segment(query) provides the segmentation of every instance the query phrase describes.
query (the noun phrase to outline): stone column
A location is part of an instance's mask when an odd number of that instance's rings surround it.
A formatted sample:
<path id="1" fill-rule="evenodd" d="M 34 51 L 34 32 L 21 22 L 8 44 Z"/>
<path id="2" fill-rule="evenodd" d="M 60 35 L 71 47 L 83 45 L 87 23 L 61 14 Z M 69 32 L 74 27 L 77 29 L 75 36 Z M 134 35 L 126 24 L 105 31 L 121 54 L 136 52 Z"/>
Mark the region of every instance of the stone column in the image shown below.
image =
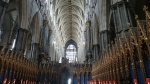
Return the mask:
<path id="1" fill-rule="evenodd" d="M 98 41 L 98 36 L 99 38 L 98 34 L 99 36 L 99 30 L 98 26 L 97 17 L 95 13 L 94 16 L 94 22 L 93 35 L 93 60 L 95 61 L 98 56 L 98 45 L 99 47 Z"/>
<path id="2" fill-rule="evenodd" d="M 90 31 L 91 30 L 87 29 L 87 43 L 86 41 L 87 47 L 87 51 L 89 54 L 90 50 Z"/>
<path id="3" fill-rule="evenodd" d="M 99 46 L 100 45 L 96 44 L 94 45 L 93 46 L 93 54 L 94 52 L 93 57 L 94 62 L 98 57 L 99 53 L 98 55 L 99 47 Z"/>
<path id="4" fill-rule="evenodd" d="M 100 42 L 99 41 L 100 45 L 99 46 L 101 47 L 98 47 L 99 51 L 98 49 L 99 54 L 103 52 L 107 47 L 107 46 L 109 43 L 109 31 L 108 30 L 104 30 L 104 31 L 99 32 L 100 38 L 99 36 Z"/>
<path id="5" fill-rule="evenodd" d="M 120 34 L 120 37 L 123 38 L 123 35 L 121 31 L 124 29 L 127 29 L 128 27 L 128 23 L 131 23 L 132 26 L 132 22 L 130 12 L 129 12 L 127 7 L 126 6 L 126 1 L 122 1 L 118 0 L 121 2 L 117 3 L 115 3 L 117 4 L 112 7 L 113 14 L 113 17 L 115 25 L 116 35 L 117 37 L 117 34 Z"/>
<path id="6" fill-rule="evenodd" d="M 90 27 L 91 27 L 91 21 L 89 19 L 86 23 L 87 31 L 88 36 L 87 34 L 88 45 L 87 43 L 88 48 L 88 52 L 90 52 L 91 48 L 92 39 L 91 41 L 92 37 L 92 34 L 91 36 L 92 31 Z"/>
<path id="7" fill-rule="evenodd" d="M 24 54 L 25 49 L 25 45 L 27 38 L 28 30 L 20 28 L 19 27 L 17 34 L 16 42 L 15 49 L 17 51 L 19 51 Z"/>

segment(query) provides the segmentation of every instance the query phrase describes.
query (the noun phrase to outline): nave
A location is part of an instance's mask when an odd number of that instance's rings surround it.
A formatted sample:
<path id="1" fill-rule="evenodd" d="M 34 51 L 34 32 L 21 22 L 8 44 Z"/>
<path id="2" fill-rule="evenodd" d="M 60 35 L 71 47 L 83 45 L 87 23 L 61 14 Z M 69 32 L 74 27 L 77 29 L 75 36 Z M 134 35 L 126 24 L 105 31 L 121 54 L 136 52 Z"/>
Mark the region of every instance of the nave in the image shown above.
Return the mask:
<path id="1" fill-rule="evenodd" d="M 150 84 L 150 0 L 0 0 L 0 84 Z"/>

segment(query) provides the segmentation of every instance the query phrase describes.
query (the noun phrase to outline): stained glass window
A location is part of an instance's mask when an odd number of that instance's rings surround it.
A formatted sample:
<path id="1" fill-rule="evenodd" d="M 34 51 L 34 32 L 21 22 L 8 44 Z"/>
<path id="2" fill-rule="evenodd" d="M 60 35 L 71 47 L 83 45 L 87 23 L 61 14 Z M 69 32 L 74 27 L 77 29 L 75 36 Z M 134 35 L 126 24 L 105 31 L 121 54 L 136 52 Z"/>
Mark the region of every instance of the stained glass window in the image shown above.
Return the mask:
<path id="1" fill-rule="evenodd" d="M 68 46 L 66 50 L 66 58 L 69 59 L 69 63 L 75 62 L 77 51 L 76 53 L 76 49 L 75 46 L 71 44 L 71 45 Z M 76 59 L 76 61 L 77 61 L 77 60 Z"/>

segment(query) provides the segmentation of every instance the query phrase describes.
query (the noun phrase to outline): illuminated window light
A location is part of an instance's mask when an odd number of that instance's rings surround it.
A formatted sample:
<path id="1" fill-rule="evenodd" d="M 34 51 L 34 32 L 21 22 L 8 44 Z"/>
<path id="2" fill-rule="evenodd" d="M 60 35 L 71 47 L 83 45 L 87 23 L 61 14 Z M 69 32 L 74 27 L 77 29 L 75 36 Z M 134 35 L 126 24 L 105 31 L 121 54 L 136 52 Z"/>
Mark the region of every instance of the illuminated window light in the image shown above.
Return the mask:
<path id="1" fill-rule="evenodd" d="M 82 43 L 85 44 L 85 42 Z"/>
<path id="2" fill-rule="evenodd" d="M 13 44 L 11 48 L 11 50 L 14 49 L 16 41 L 16 39 L 14 39 Z"/>
<path id="3" fill-rule="evenodd" d="M 71 79 L 69 77 L 68 82 L 68 84 L 71 84 Z"/>
<path id="4" fill-rule="evenodd" d="M 62 63 L 62 58 L 60 56 L 59 63 Z"/>

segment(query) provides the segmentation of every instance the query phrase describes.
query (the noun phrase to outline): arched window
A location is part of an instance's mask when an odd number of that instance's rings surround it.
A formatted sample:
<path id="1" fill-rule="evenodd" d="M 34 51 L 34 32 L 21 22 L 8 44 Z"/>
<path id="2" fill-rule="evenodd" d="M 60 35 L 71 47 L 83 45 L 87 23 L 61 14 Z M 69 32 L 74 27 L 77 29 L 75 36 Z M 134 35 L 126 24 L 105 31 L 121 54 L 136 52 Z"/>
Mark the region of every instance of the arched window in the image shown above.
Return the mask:
<path id="1" fill-rule="evenodd" d="M 77 57 L 76 56 L 77 52 L 75 46 L 71 44 L 71 45 L 68 46 L 66 50 L 66 58 L 69 59 L 69 63 L 71 63 L 77 61 Z"/>

